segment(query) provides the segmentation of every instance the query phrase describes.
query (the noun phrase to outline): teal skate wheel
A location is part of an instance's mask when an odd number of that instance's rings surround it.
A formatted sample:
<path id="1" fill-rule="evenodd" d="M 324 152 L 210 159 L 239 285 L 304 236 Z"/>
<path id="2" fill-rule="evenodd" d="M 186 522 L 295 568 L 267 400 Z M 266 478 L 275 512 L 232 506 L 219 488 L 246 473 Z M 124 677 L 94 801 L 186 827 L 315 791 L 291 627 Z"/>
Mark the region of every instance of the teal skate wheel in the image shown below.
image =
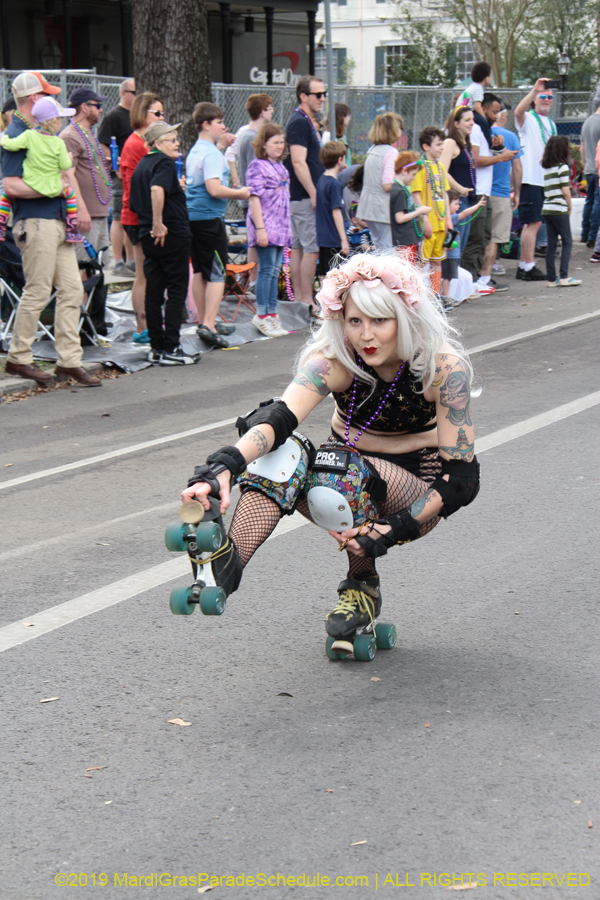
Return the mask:
<path id="1" fill-rule="evenodd" d="M 373 660 L 375 656 L 377 647 L 375 637 L 371 634 L 363 634 L 356 637 L 354 641 L 354 656 L 356 660 L 361 661 L 368 662 Z"/>
<path id="2" fill-rule="evenodd" d="M 377 623 L 375 627 L 376 645 L 378 649 L 391 649 L 396 645 L 397 637 L 397 631 L 394 624 L 381 623 Z"/>
<path id="3" fill-rule="evenodd" d="M 226 594 L 222 587 L 208 586 L 203 588 L 200 594 L 200 609 L 204 615 L 221 615 L 224 611 L 226 603 Z"/>
<path id="4" fill-rule="evenodd" d="M 198 552 L 207 552 L 212 553 L 219 549 L 222 543 L 222 530 L 219 524 L 215 522 L 205 522 L 198 525 L 196 529 L 196 540 Z"/>
<path id="5" fill-rule="evenodd" d="M 188 533 L 188 529 L 186 525 L 180 522 L 172 522 L 167 525 L 165 532 L 165 542 L 166 548 L 170 551 L 187 551 L 187 543 L 182 536 Z"/>
<path id="6" fill-rule="evenodd" d="M 346 655 L 332 650 L 332 646 L 335 640 L 332 636 L 328 636 L 326 642 L 326 656 L 331 660 L 342 660 L 346 658 Z"/>
<path id="7" fill-rule="evenodd" d="M 173 615 L 190 615 L 194 612 L 195 604 L 189 602 L 192 598 L 191 588 L 178 586 L 173 588 L 170 593 L 170 608 Z"/>

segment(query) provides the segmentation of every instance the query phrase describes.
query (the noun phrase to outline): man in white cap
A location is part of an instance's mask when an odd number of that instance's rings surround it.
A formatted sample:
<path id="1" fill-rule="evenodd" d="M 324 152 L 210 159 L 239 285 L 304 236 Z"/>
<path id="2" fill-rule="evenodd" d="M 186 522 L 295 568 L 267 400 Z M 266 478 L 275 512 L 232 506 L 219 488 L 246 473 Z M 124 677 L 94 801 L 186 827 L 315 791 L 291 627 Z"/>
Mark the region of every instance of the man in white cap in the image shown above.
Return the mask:
<path id="1" fill-rule="evenodd" d="M 14 238 L 22 256 L 25 285 L 17 311 L 12 339 L 5 367 L 7 373 L 19 375 L 45 385 L 52 381 L 52 376 L 34 364 L 31 348 L 36 336 L 38 318 L 48 301 L 54 286 L 57 290 L 55 321 L 55 341 L 58 359 L 54 374 L 58 380 L 74 379 L 84 386 L 101 386 L 101 380 L 91 375 L 81 366 L 82 350 L 78 328 L 83 291 L 74 245 L 66 241 L 66 201 L 64 196 L 46 198 L 23 181 L 23 165 L 26 151 L 10 151 L 2 149 L 2 166 L 5 192 L 12 201 Z M 51 85 L 38 72 L 22 72 L 13 82 L 12 89 L 17 107 L 7 133 L 9 137 L 15 137 L 35 125 L 32 109 L 36 101 L 46 95 L 57 95 L 61 89 Z"/>

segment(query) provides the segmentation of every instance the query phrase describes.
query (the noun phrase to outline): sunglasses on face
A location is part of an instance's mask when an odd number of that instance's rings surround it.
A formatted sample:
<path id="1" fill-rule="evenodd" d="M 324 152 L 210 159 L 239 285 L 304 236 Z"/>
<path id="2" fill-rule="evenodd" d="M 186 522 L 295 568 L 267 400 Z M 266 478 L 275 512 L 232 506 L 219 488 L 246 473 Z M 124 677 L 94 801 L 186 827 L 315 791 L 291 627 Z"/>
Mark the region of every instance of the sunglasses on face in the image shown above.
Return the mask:
<path id="1" fill-rule="evenodd" d="M 87 104 L 88 106 L 92 106 L 98 109 L 102 109 L 102 104 L 94 102 L 88 102 Z"/>
<path id="2" fill-rule="evenodd" d="M 553 100 L 554 94 L 549 94 L 543 93 L 539 95 L 539 99 L 546 100 Z"/>
<path id="3" fill-rule="evenodd" d="M 309 92 L 309 95 L 314 95 L 317 99 L 321 99 L 326 98 L 327 94 L 327 91 L 323 91 L 321 92 Z"/>
<path id="4" fill-rule="evenodd" d="M 164 112 L 162 111 L 154 110 L 150 110 L 148 111 L 157 117 L 164 117 Z"/>

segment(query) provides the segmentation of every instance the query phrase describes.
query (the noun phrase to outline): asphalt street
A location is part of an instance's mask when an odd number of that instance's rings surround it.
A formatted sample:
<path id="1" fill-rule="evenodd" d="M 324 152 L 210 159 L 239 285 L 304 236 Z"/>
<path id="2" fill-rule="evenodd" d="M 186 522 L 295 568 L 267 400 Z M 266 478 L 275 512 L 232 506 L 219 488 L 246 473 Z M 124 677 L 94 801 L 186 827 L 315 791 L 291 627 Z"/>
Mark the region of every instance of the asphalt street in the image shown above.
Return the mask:
<path id="1" fill-rule="evenodd" d="M 598 864 L 597 713 L 598 452 L 600 388 L 598 275 L 582 250 L 573 257 L 572 274 L 585 279 L 583 289 L 560 292 L 514 282 L 514 263 L 505 279 L 512 290 L 462 307 L 451 315 L 469 349 L 534 332 L 472 355 L 481 395 L 472 404 L 483 476 L 480 498 L 416 544 L 397 549 L 380 562 L 385 619 L 398 627 L 398 645 L 369 663 L 327 660 L 323 617 L 334 605 L 346 562 L 329 535 L 310 525 L 277 534 L 260 549 L 222 617 L 174 617 L 169 610 L 169 590 L 191 580 L 163 546 L 164 527 L 178 515 L 178 495 L 198 461 L 236 436 L 232 425 L 212 427 L 283 391 L 304 334 L 212 353 L 197 366 L 173 371 L 156 368 L 105 382 L 100 390 L 66 389 L 1 405 L 0 481 L 2 590 L 0 594 L 1 752 L 0 899 L 50 900 L 76 897 L 190 899 L 220 877 L 214 898 L 328 898 L 449 897 L 448 888 L 478 882 L 467 896 L 504 900 L 600 897 Z M 333 405 L 327 399 L 301 429 L 316 443 L 326 438 Z M 163 438 L 170 440 L 93 463 L 86 459 Z M 74 600 L 57 628 L 46 612 Z M 90 612 L 90 593 L 99 592 L 101 609 Z"/>

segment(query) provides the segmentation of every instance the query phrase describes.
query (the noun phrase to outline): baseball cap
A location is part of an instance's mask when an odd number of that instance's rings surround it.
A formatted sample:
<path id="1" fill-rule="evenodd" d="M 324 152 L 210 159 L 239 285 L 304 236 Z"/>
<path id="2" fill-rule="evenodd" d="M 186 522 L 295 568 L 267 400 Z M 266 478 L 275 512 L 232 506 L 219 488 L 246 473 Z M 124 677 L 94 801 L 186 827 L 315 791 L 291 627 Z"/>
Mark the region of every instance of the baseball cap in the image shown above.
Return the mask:
<path id="1" fill-rule="evenodd" d="M 15 98 L 23 98 L 35 93 L 44 93 L 54 95 L 60 94 L 60 87 L 49 84 L 39 72 L 21 72 L 14 80 L 12 84 L 12 92 Z"/>
<path id="2" fill-rule="evenodd" d="M 71 106 L 77 107 L 83 103 L 91 101 L 102 103 L 108 99 L 108 96 L 99 95 L 90 88 L 86 87 L 80 87 L 73 90 L 68 100 Z"/>
<path id="3" fill-rule="evenodd" d="M 76 110 L 73 108 L 62 108 L 56 99 L 52 97 L 42 97 L 32 106 L 32 114 L 38 122 L 44 122 L 57 117 L 67 117 L 75 115 Z"/>
<path id="4" fill-rule="evenodd" d="M 6 113 L 12 110 L 16 110 L 16 103 L 15 99 L 12 95 L 11 97 L 7 98 L 2 107 L 2 113 Z"/>
<path id="5" fill-rule="evenodd" d="M 167 134 L 177 131 L 181 127 L 181 123 L 174 124 L 170 124 L 166 122 L 158 122 L 150 124 L 144 133 L 144 140 L 149 143 L 159 140 Z"/>

